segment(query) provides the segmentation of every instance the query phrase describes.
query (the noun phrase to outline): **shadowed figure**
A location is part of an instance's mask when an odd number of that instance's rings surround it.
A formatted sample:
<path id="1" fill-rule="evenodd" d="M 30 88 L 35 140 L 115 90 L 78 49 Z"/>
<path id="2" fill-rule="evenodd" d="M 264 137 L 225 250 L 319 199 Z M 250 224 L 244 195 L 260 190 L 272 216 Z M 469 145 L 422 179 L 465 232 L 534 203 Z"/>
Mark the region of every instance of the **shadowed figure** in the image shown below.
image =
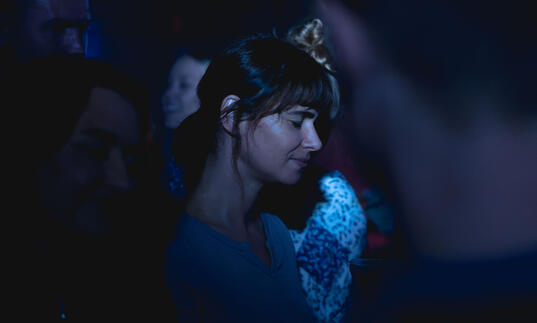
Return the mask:
<path id="1" fill-rule="evenodd" d="M 88 0 L 7 0 L 3 8 L 3 18 L 0 22 L 4 30 L 5 43 L 10 50 L 16 61 L 25 62 L 36 58 L 54 55 L 77 55 L 84 56 L 86 51 L 86 30 L 91 21 L 91 17 Z"/>
<path id="2" fill-rule="evenodd" d="M 355 126 L 353 133 L 355 154 L 361 165 L 369 165 L 369 174 L 383 174 L 381 185 L 395 204 L 413 270 L 390 285 L 369 315 L 355 317 L 376 321 L 405 321 L 419 318 L 434 320 L 521 318 L 535 306 L 537 297 L 534 275 L 537 264 L 537 192 L 535 186 L 537 182 L 537 102 L 534 88 L 536 73 L 536 27 L 530 13 L 535 11 L 529 0 L 513 3 L 477 1 L 470 3 L 460 1 L 402 2 L 389 1 L 319 1 L 320 7 L 330 28 L 341 69 L 346 74 Z"/>
<path id="3" fill-rule="evenodd" d="M 151 216 L 154 205 L 166 206 L 156 193 L 158 178 L 148 159 L 147 137 L 149 128 L 146 94 L 144 88 L 129 77 L 100 62 L 76 57 L 50 57 L 34 60 L 21 68 L 11 88 L 10 96 L 17 104 L 18 109 L 9 112 L 13 123 L 10 128 L 17 137 L 9 156 L 18 175 L 14 182 L 14 194 L 24 203 L 16 206 L 25 217 L 16 220 L 17 236 L 16 240 L 20 245 L 16 259 L 22 259 L 17 276 L 24 317 L 47 321 L 65 318 L 84 322 L 156 317 L 166 318 L 166 295 L 161 273 L 164 232 L 160 230 L 163 218 Z"/>

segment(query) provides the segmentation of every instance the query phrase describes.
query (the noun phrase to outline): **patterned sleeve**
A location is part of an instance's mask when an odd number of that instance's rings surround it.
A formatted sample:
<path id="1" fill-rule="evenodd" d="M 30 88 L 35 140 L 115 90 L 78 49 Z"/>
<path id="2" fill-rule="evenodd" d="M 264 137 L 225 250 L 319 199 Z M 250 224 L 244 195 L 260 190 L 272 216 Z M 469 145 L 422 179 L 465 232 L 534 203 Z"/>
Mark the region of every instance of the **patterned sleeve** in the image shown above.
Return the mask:
<path id="1" fill-rule="evenodd" d="M 319 187 L 324 197 L 324 201 L 318 202 L 315 206 L 311 217 L 307 220 L 305 229 L 301 231 L 290 231 L 295 247 L 301 282 L 308 302 L 321 322 L 340 322 L 345 314 L 351 281 L 350 263 L 354 258 L 359 257 L 365 248 L 366 238 L 366 218 L 362 208 L 352 187 L 340 172 L 334 170 L 324 175 L 319 181 Z"/>
<path id="2" fill-rule="evenodd" d="M 352 186 L 350 184 L 339 171 L 332 171 L 321 178 L 319 182 L 320 188 L 327 202 L 318 203 L 313 211 L 313 215 L 310 221 L 318 220 L 333 234 L 342 246 L 349 250 L 349 256 L 348 260 L 350 261 L 360 256 L 365 248 L 366 242 L 366 217 Z"/>

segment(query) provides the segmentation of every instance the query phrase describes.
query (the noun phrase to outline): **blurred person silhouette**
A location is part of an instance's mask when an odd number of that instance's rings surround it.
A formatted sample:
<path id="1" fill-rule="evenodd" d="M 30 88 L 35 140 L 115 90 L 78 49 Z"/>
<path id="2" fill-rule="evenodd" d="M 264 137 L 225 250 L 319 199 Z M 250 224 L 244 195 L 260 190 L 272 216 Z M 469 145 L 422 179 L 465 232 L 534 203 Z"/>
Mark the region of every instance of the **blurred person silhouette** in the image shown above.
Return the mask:
<path id="1" fill-rule="evenodd" d="M 294 247 L 289 231 L 279 218 L 260 209 L 257 201 L 264 186 L 273 183 L 292 185 L 298 182 L 311 157 L 323 146 L 318 133 L 324 133 L 336 100 L 337 94 L 325 68 L 305 52 L 287 42 L 271 36 L 257 35 L 238 41 L 212 60 L 198 86 L 199 110 L 184 120 L 175 136 L 173 151 L 178 162 L 184 164 L 184 182 L 187 189 L 183 212 L 178 221 L 175 239 L 169 246 L 167 275 L 169 287 L 181 321 L 215 321 L 222 322 L 257 321 L 277 322 L 314 321 L 315 317 L 301 289 Z"/>
<path id="2" fill-rule="evenodd" d="M 171 130 L 175 130 L 185 118 L 195 112 L 199 107 L 199 99 L 196 92 L 197 85 L 205 72 L 210 61 L 211 57 L 206 54 L 188 50 L 186 48 L 179 51 L 170 69 L 168 77 L 168 85 L 162 97 L 162 105 L 164 124 L 165 127 Z"/>
<path id="3" fill-rule="evenodd" d="M 182 167 L 177 164 L 171 153 L 171 149 L 172 139 L 176 129 L 184 119 L 199 109 L 199 99 L 197 95 L 197 85 L 205 72 L 212 56 L 209 49 L 202 49 L 197 46 L 192 46 L 179 49 L 169 70 L 167 85 L 162 95 L 161 101 L 162 125 L 157 131 L 157 139 L 160 144 L 163 164 L 163 175 L 162 173 L 164 187 L 168 191 L 176 198 L 182 199 L 185 195 L 185 188 L 182 182 L 183 174 Z"/>
<path id="4" fill-rule="evenodd" d="M 55 55 L 77 55 L 84 56 L 86 49 L 86 31 L 91 21 L 90 9 L 88 0 L 4 0 L 0 6 L 0 84 L 7 87 L 19 71 L 19 65 L 37 58 Z"/>
<path id="5" fill-rule="evenodd" d="M 354 151 L 361 163 L 368 165 L 370 173 L 382 174 L 380 185 L 395 204 L 410 262 L 408 269 L 387 278 L 386 285 L 373 305 L 355 317 L 356 321 L 412 321 L 420 319 L 433 321 L 520 319 L 535 315 L 537 288 L 534 277 L 537 266 L 537 167 L 537 106 L 535 86 L 536 68 L 536 39 L 533 3 L 525 0 L 513 3 L 476 1 L 397 2 L 398 1 L 319 1 L 320 8 L 330 28 L 340 67 L 346 73 L 354 118 Z"/>
<path id="6" fill-rule="evenodd" d="M 16 145 L 10 155 L 18 175 L 15 184 L 15 195 L 25 203 L 16 207 L 26 217 L 17 221 L 17 240 L 21 248 L 18 255 L 17 292 L 22 310 L 17 313 L 22 320 L 51 321 L 65 319 L 81 322 L 109 321 L 129 319 L 167 319 L 166 308 L 167 295 L 162 274 L 165 247 L 160 219 L 152 216 L 155 204 L 164 205 L 154 190 L 155 179 L 147 154 L 146 139 L 149 128 L 148 100 L 145 88 L 129 77 L 101 62 L 74 56 L 38 58 L 21 67 L 12 87 L 12 97 L 19 108 L 12 112 L 13 133 L 17 135 Z"/>

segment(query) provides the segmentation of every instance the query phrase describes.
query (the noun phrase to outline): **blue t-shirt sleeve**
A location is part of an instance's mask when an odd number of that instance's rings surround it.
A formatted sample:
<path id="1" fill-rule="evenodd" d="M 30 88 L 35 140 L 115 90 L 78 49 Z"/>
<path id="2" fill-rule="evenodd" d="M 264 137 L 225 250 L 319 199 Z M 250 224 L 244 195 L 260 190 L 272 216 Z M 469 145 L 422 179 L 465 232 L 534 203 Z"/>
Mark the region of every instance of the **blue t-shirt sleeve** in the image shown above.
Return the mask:
<path id="1" fill-rule="evenodd" d="M 201 294 L 195 289 L 191 286 L 184 284 L 176 285 L 170 288 L 170 293 L 175 306 L 178 322 L 198 322 L 202 321 L 203 313 L 203 303 Z"/>

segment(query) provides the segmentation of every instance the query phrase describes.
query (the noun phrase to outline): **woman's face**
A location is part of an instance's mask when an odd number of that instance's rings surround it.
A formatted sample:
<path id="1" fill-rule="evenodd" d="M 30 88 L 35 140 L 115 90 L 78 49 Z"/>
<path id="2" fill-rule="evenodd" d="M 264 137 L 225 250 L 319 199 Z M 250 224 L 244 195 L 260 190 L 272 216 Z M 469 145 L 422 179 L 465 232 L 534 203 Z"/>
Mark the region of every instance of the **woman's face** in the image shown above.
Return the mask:
<path id="1" fill-rule="evenodd" d="M 303 170 L 309 162 L 312 153 L 321 149 L 322 145 L 321 141 L 314 126 L 314 122 L 318 115 L 316 110 L 306 107 L 297 105 L 281 113 L 272 114 L 262 118 L 254 129 L 250 129 L 251 121 L 243 121 L 239 126 L 242 138 L 241 145 L 242 145 L 238 160 L 238 166 L 242 176 L 248 176 L 262 182 L 277 182 L 285 184 L 294 184 L 299 180 Z"/>
<path id="2" fill-rule="evenodd" d="M 209 64 L 203 61 L 198 60 L 190 56 L 182 56 L 176 60 L 171 69 L 169 75 L 168 86 L 162 98 L 162 106 L 165 126 L 170 129 L 176 129 L 183 120 L 199 108 L 199 100 L 196 91 L 197 86 Z"/>

